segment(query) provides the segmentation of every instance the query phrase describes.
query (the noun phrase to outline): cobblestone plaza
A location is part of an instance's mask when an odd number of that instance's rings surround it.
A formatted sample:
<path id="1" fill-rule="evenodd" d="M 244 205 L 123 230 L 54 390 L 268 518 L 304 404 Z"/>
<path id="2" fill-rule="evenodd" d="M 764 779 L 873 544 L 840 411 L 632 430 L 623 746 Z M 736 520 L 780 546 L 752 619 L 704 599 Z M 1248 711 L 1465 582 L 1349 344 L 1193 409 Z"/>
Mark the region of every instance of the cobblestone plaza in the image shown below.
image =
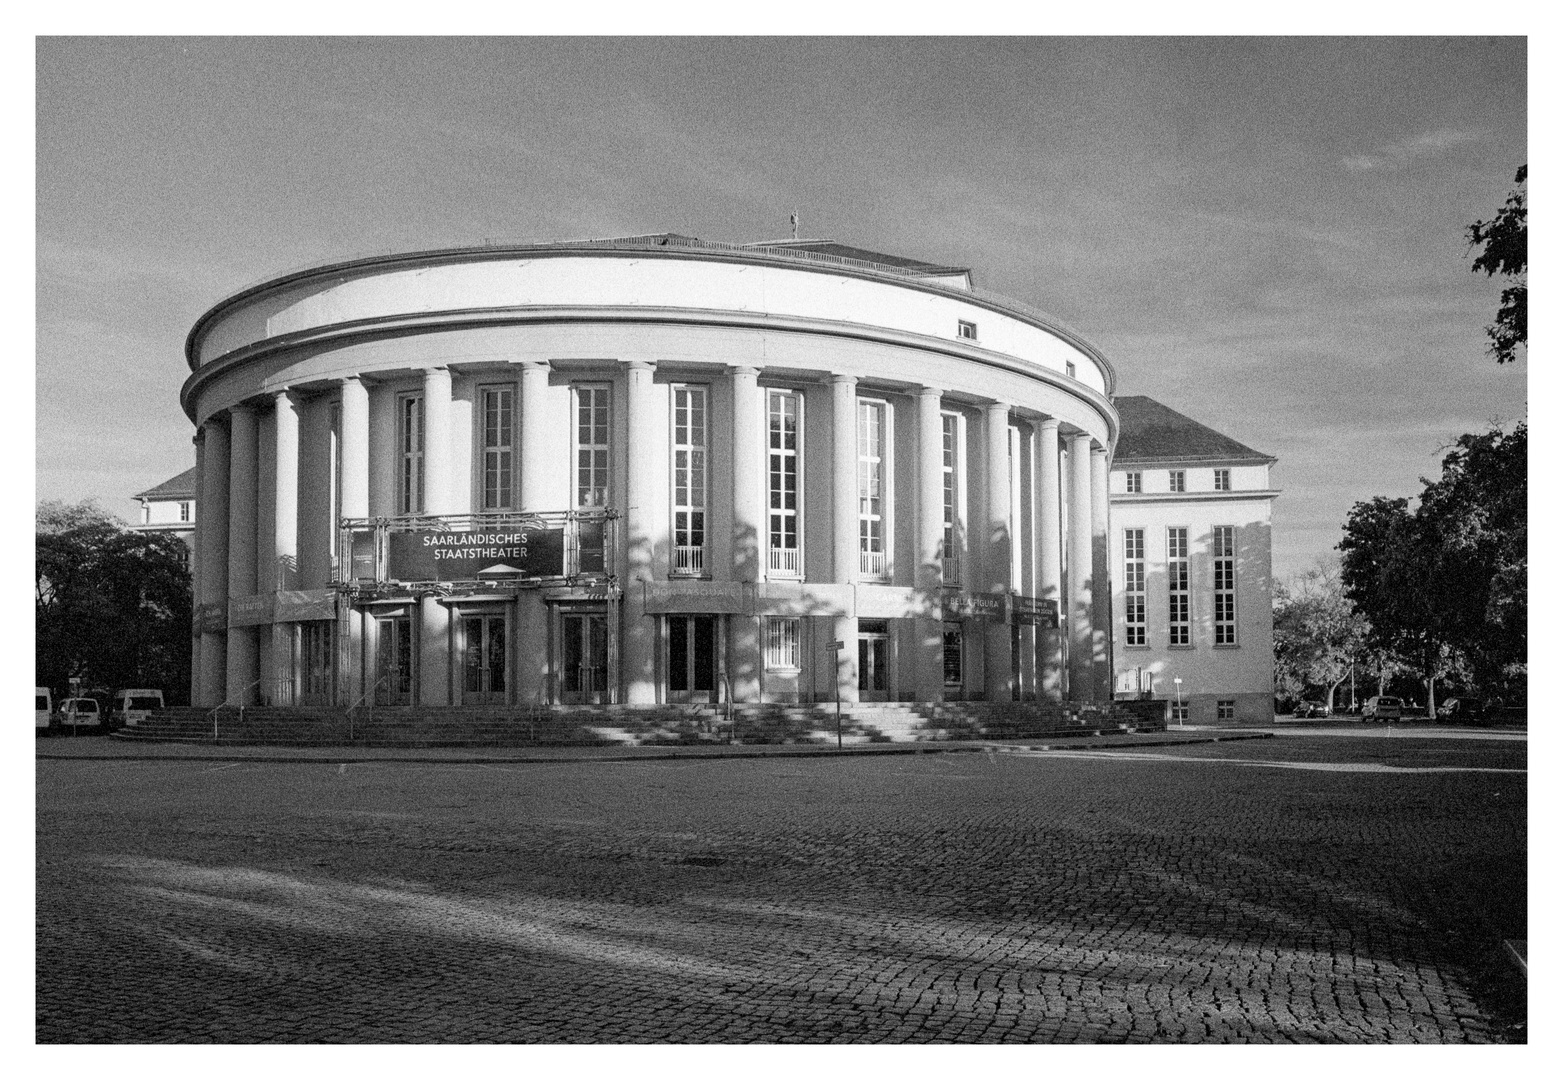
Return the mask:
<path id="1" fill-rule="evenodd" d="M 1525 938 L 1526 755 L 1524 740 L 1432 739 L 1399 734 L 1365 738 L 1305 736 L 1121 750 L 525 763 L 388 760 L 347 764 L 132 756 L 130 749 L 91 741 L 92 759 L 38 760 L 37 1038 L 42 1042 L 1486 1042 L 1523 1040 L 1523 1014 L 1493 959 L 1504 938 Z"/>

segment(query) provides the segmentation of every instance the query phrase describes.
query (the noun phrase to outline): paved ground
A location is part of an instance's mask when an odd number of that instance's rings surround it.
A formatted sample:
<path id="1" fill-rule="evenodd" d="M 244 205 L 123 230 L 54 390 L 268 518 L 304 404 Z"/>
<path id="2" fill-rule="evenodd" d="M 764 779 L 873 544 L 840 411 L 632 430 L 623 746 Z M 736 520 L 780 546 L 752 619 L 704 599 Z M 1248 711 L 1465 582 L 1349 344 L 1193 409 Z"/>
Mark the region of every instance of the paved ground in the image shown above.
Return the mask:
<path id="1" fill-rule="evenodd" d="M 1296 734 L 1256 741 L 1116 749 L 840 757 L 505 763 L 89 758 L 38 761 L 37 1037 L 40 1041 L 1019 1042 L 1485 1042 L 1523 1039 L 1522 994 L 1499 958 L 1502 939 L 1524 939 L 1525 745 L 1521 740 L 1432 739 L 1401 732 L 1375 739 Z"/>

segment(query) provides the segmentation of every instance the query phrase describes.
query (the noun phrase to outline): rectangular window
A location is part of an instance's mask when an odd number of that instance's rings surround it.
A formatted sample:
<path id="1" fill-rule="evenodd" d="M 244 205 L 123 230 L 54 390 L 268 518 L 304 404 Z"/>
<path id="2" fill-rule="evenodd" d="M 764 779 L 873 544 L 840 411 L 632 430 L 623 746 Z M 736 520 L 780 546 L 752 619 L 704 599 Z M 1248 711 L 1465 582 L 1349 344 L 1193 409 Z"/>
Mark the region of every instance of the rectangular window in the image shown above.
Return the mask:
<path id="1" fill-rule="evenodd" d="M 673 388 L 672 486 L 673 538 L 673 574 L 695 576 L 703 575 L 707 494 L 707 390 L 703 387 L 677 386 Z"/>
<path id="2" fill-rule="evenodd" d="M 1190 644 L 1190 575 L 1188 549 L 1188 527 L 1169 527 L 1167 533 L 1169 608 L 1169 646 L 1186 646 Z"/>
<path id="3" fill-rule="evenodd" d="M 1187 723 L 1189 716 L 1189 707 L 1187 703 L 1173 703 L 1170 708 L 1172 722 L 1182 725 Z"/>
<path id="4" fill-rule="evenodd" d="M 421 514 L 424 510 L 424 440 L 424 400 L 418 396 L 404 396 L 398 399 L 398 452 L 400 465 L 398 497 L 398 512 L 404 514 Z"/>
<path id="5" fill-rule="evenodd" d="M 887 550 L 886 463 L 886 431 L 887 407 L 884 402 L 860 400 L 858 404 L 858 476 L 860 555 L 860 574 L 870 578 L 883 578 L 888 572 Z"/>
<path id="6" fill-rule="evenodd" d="M 1235 719 L 1235 699 L 1218 699 L 1217 704 L 1217 712 L 1216 719 L 1219 721 L 1230 721 Z"/>
<path id="7" fill-rule="evenodd" d="M 1169 470 L 1169 491 L 1174 492 L 1185 492 L 1185 470 Z"/>
<path id="8" fill-rule="evenodd" d="M 1217 491 L 1228 491 L 1232 490 L 1230 469 L 1216 469 L 1214 472 L 1214 489 Z"/>
<path id="9" fill-rule="evenodd" d="M 609 493 L 610 431 L 610 387 L 581 385 L 575 387 L 576 506 L 581 507 L 601 507 L 607 505 Z"/>
<path id="10" fill-rule="evenodd" d="M 191 502 L 182 500 L 179 504 L 179 518 L 180 522 L 189 522 L 191 519 Z"/>
<path id="11" fill-rule="evenodd" d="M 484 510 L 513 510 L 514 416 L 514 389 L 510 387 L 482 388 L 480 395 L 483 470 L 481 506 Z"/>
<path id="12" fill-rule="evenodd" d="M 973 340 L 977 340 L 977 328 L 976 323 L 962 320 L 958 320 L 958 337 L 964 339 Z"/>
<path id="13" fill-rule="evenodd" d="M 963 682 L 963 636 L 961 624 L 957 622 L 945 622 L 943 626 L 943 681 L 946 686 L 960 686 Z"/>
<path id="14" fill-rule="evenodd" d="M 765 665 L 770 669 L 799 669 L 801 620 L 797 618 L 766 618 L 766 631 Z"/>
<path id="15" fill-rule="evenodd" d="M 800 487 L 799 440 L 802 401 L 799 393 L 770 389 L 767 393 L 767 448 L 768 494 L 769 569 L 772 574 L 783 576 L 800 576 L 802 571 L 799 524 Z"/>
<path id="16" fill-rule="evenodd" d="M 1141 527 L 1124 530 L 1125 645 L 1130 646 L 1145 646 L 1147 642 L 1145 550 L 1144 531 Z"/>
<path id="17" fill-rule="evenodd" d="M 1143 489 L 1142 473 L 1137 471 L 1125 473 L 1126 493 L 1141 493 Z"/>
<path id="18" fill-rule="evenodd" d="M 941 415 L 942 431 L 943 533 L 942 548 L 943 577 L 946 583 L 958 583 L 960 579 L 958 536 L 960 466 L 959 443 L 959 418 L 956 414 L 946 413 Z"/>
<path id="19" fill-rule="evenodd" d="M 1213 563 L 1215 644 L 1229 646 L 1237 645 L 1237 630 L 1235 606 L 1235 571 L 1234 526 L 1217 526 L 1213 531 Z"/>

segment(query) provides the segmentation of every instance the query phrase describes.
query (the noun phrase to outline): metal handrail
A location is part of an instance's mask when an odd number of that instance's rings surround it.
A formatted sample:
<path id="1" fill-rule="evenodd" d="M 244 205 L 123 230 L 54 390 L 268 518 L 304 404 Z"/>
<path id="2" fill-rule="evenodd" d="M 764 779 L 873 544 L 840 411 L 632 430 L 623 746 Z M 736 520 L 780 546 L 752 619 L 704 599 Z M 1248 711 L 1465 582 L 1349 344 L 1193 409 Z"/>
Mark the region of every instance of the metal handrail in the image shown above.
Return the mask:
<path id="1" fill-rule="evenodd" d="M 372 721 L 373 702 L 372 698 L 390 677 L 389 673 L 380 676 L 354 703 L 348 706 L 346 714 L 349 724 L 349 743 L 353 742 L 355 737 L 354 718 L 354 711 L 368 699 L 370 710 L 370 716 Z"/>
<path id="2" fill-rule="evenodd" d="M 217 742 L 219 737 L 218 728 L 218 714 L 220 710 L 231 705 L 233 695 L 229 695 L 221 702 L 210 710 L 207 715 L 212 718 L 213 728 L 213 742 Z M 240 723 L 243 724 L 243 713 L 244 705 L 242 698 L 249 689 L 259 687 L 264 679 L 256 679 L 243 687 L 237 692 L 241 699 L 238 705 Z"/>

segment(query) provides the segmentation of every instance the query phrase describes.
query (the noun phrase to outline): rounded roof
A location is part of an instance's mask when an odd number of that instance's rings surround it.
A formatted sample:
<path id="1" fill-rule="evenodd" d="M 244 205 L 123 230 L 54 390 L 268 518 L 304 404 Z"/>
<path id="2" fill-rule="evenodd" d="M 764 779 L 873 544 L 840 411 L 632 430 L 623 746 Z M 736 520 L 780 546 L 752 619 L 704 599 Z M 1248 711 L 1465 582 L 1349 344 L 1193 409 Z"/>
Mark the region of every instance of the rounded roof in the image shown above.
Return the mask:
<path id="1" fill-rule="evenodd" d="M 751 245 L 735 245 L 670 234 L 652 234 L 632 237 L 552 242 L 499 243 L 364 256 L 307 266 L 259 281 L 220 300 L 198 318 L 185 339 L 185 356 L 193 372 L 199 369 L 198 351 L 203 334 L 221 317 L 250 300 L 316 279 L 415 266 L 561 255 L 625 256 L 739 262 L 858 277 L 958 299 L 1017 319 L 1053 334 L 1091 358 L 1101 369 L 1107 397 L 1112 398 L 1117 375 L 1109 360 L 1089 340 L 1061 320 L 1037 308 L 996 293 L 934 280 L 934 276 L 965 273 L 965 268 L 944 267 L 895 256 L 886 256 L 830 241 L 780 241 Z"/>

